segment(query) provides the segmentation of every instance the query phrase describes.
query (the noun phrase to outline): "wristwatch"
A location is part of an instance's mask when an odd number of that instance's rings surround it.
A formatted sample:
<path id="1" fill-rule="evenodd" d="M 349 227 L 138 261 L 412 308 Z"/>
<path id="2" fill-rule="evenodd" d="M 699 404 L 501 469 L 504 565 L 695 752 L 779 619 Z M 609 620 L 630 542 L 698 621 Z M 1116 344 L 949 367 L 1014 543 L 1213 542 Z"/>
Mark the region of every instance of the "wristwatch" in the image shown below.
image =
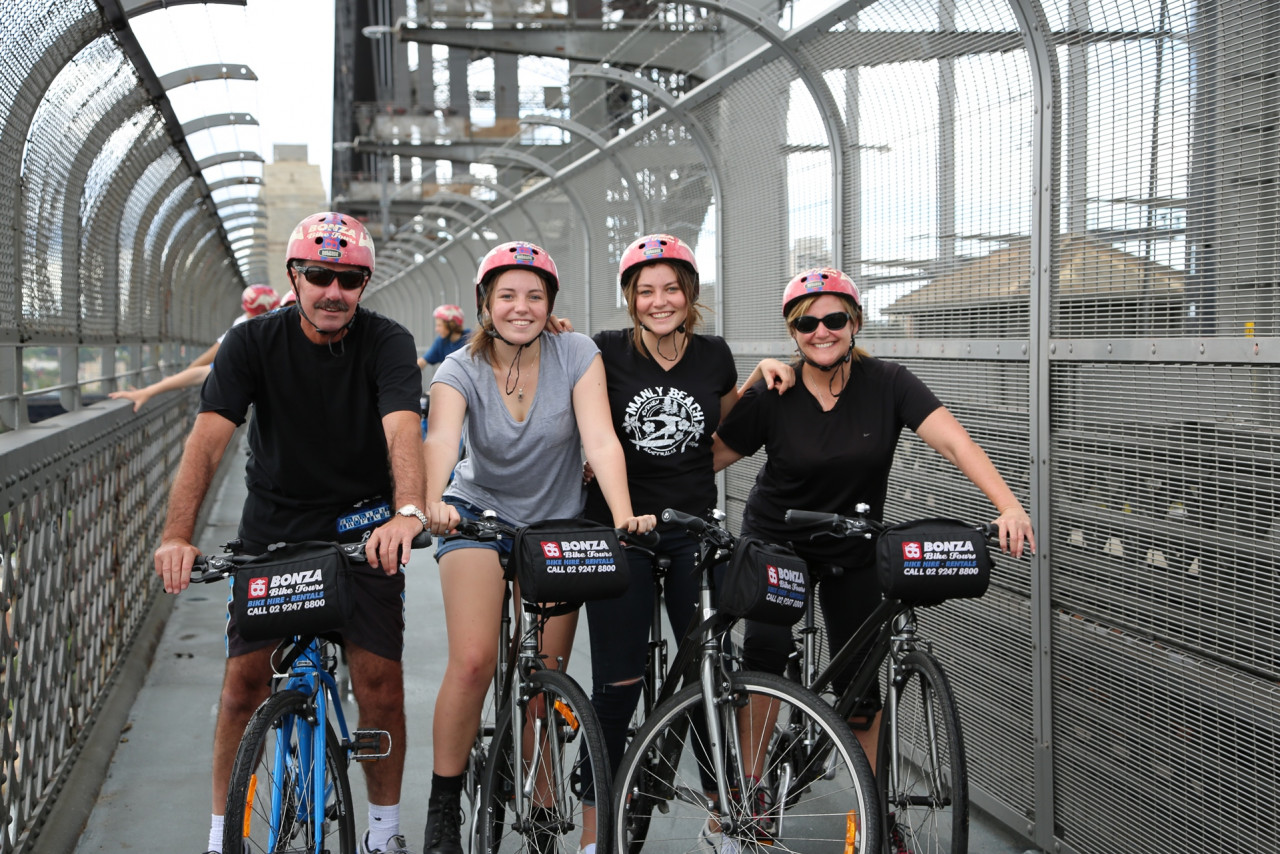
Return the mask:
<path id="1" fill-rule="evenodd" d="M 412 504 L 406 504 L 396 510 L 396 515 L 408 517 L 416 517 L 421 523 L 423 530 L 429 529 L 429 521 L 425 513 L 416 506 Z"/>

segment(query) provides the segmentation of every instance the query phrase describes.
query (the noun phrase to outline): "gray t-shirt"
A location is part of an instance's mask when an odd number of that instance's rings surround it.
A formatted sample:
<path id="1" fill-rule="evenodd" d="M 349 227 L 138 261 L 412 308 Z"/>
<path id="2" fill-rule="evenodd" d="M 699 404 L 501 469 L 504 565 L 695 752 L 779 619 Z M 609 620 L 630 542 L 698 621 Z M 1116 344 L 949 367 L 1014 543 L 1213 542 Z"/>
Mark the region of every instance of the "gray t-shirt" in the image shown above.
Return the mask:
<path id="1" fill-rule="evenodd" d="M 581 516 L 585 501 L 582 473 L 581 441 L 572 406 L 572 390 L 599 352 L 591 338 L 578 333 L 542 334 L 538 385 L 525 422 L 516 421 L 503 402 L 505 395 L 489 363 L 471 356 L 466 347 L 449 355 L 435 373 L 432 384 L 443 383 L 462 393 L 468 409 L 464 431 L 467 455 L 456 467 L 453 481 L 445 491 L 445 501 L 462 500 L 484 510 L 493 509 L 500 518 L 518 526 L 541 520 Z"/>

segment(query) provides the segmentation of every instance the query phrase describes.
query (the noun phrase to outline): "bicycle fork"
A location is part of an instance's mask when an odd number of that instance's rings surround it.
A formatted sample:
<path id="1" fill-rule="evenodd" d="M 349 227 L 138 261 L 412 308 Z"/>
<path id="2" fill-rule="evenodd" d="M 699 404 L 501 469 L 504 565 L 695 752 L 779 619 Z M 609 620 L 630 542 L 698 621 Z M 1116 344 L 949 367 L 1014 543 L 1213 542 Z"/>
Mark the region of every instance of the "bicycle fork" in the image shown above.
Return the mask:
<path id="1" fill-rule="evenodd" d="M 912 760 L 902 755 L 900 700 L 909 675 L 902 662 L 906 654 L 916 649 L 916 626 L 914 613 L 908 610 L 895 617 L 889 657 L 889 682 L 884 711 L 889 734 L 887 757 L 882 757 L 881 762 L 887 765 L 889 798 L 893 801 L 903 790 L 902 783 L 903 763 Z M 915 711 L 920 714 L 929 758 L 928 764 L 930 801 L 936 800 L 940 802 L 945 800 L 945 784 L 942 778 L 943 757 L 939 754 L 940 734 L 932 694 L 932 685 L 923 677 L 920 681 L 921 708 Z M 900 806 L 936 806 L 940 804 L 914 802 Z M 884 806 L 890 811 L 896 804 L 890 803 Z"/>

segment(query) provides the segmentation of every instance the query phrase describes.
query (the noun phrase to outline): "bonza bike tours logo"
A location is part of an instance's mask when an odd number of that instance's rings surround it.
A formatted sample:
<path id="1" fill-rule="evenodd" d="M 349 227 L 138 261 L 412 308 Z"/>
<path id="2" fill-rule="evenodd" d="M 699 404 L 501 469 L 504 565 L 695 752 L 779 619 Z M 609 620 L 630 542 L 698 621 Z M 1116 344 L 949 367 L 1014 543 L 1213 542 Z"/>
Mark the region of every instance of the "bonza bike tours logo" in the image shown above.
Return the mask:
<path id="1" fill-rule="evenodd" d="M 252 599 L 267 597 L 268 587 L 269 577 L 250 578 L 248 589 L 248 597 Z"/>
<path id="2" fill-rule="evenodd" d="M 542 541 L 540 543 L 544 556 L 549 559 L 559 559 L 562 555 L 560 544 L 556 541 Z"/>
<path id="3" fill-rule="evenodd" d="M 923 550 L 922 543 L 918 542 L 912 542 L 908 541 L 902 543 L 903 560 L 921 560 L 923 556 Z"/>

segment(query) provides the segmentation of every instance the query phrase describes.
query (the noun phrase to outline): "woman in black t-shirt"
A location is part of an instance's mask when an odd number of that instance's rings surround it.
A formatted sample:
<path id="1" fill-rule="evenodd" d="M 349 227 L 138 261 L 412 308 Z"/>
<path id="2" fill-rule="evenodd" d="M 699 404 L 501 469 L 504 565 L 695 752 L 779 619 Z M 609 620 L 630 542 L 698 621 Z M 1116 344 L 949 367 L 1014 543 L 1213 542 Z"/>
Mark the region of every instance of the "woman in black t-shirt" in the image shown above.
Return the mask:
<path id="1" fill-rule="evenodd" d="M 605 331 L 593 336 L 603 358 L 613 424 L 624 449 L 633 512 L 659 515 L 667 507 L 704 517 L 716 506 L 717 492 L 713 471 L 712 436 L 723 417 L 738 400 L 736 368 L 728 346 L 721 337 L 694 333 L 700 321 L 698 272 L 692 249 L 675 237 L 656 233 L 636 240 L 623 253 L 618 277 L 632 322 L 631 329 Z M 652 558 L 628 552 L 632 580 L 626 593 L 617 599 L 587 603 L 593 676 L 592 702 L 603 729 L 612 768 L 620 762 L 628 725 L 641 693 L 654 596 Z M 667 615 L 674 632 L 681 637 L 695 613 L 697 598 L 696 545 L 679 527 L 659 525 L 662 552 L 673 560 L 664 586 Z M 586 516 L 609 525 L 612 519 L 594 480 L 589 484 Z M 593 854 L 594 830 L 588 826 L 582 840 L 584 854 Z"/>
<path id="2" fill-rule="evenodd" d="M 783 395 L 757 383 L 747 391 L 713 438 L 716 471 L 764 447 L 769 455 L 748 498 L 741 530 L 772 542 L 786 542 L 794 537 L 783 522 L 786 510 L 792 508 L 851 515 L 857 503 L 870 504 L 872 517 L 881 520 L 894 452 L 902 427 L 907 427 L 961 470 L 996 506 L 1001 548 L 1020 557 L 1026 540 L 1034 552 L 1035 541 L 1029 516 L 985 453 L 927 387 L 903 366 L 877 359 L 855 347 L 853 338 L 863 322 L 859 290 L 844 273 L 829 268 L 802 272 L 786 287 L 781 308 L 799 355 L 796 387 Z M 875 576 L 872 544 L 830 539 L 796 545 L 821 580 L 819 591 L 831 650 L 839 650 L 881 598 Z M 744 642 L 747 667 L 781 673 L 792 644 L 789 629 L 748 622 Z M 879 709 L 867 709 L 867 730 L 857 733 L 874 768 Z M 845 568 L 838 577 L 822 571 L 830 565 Z"/>

